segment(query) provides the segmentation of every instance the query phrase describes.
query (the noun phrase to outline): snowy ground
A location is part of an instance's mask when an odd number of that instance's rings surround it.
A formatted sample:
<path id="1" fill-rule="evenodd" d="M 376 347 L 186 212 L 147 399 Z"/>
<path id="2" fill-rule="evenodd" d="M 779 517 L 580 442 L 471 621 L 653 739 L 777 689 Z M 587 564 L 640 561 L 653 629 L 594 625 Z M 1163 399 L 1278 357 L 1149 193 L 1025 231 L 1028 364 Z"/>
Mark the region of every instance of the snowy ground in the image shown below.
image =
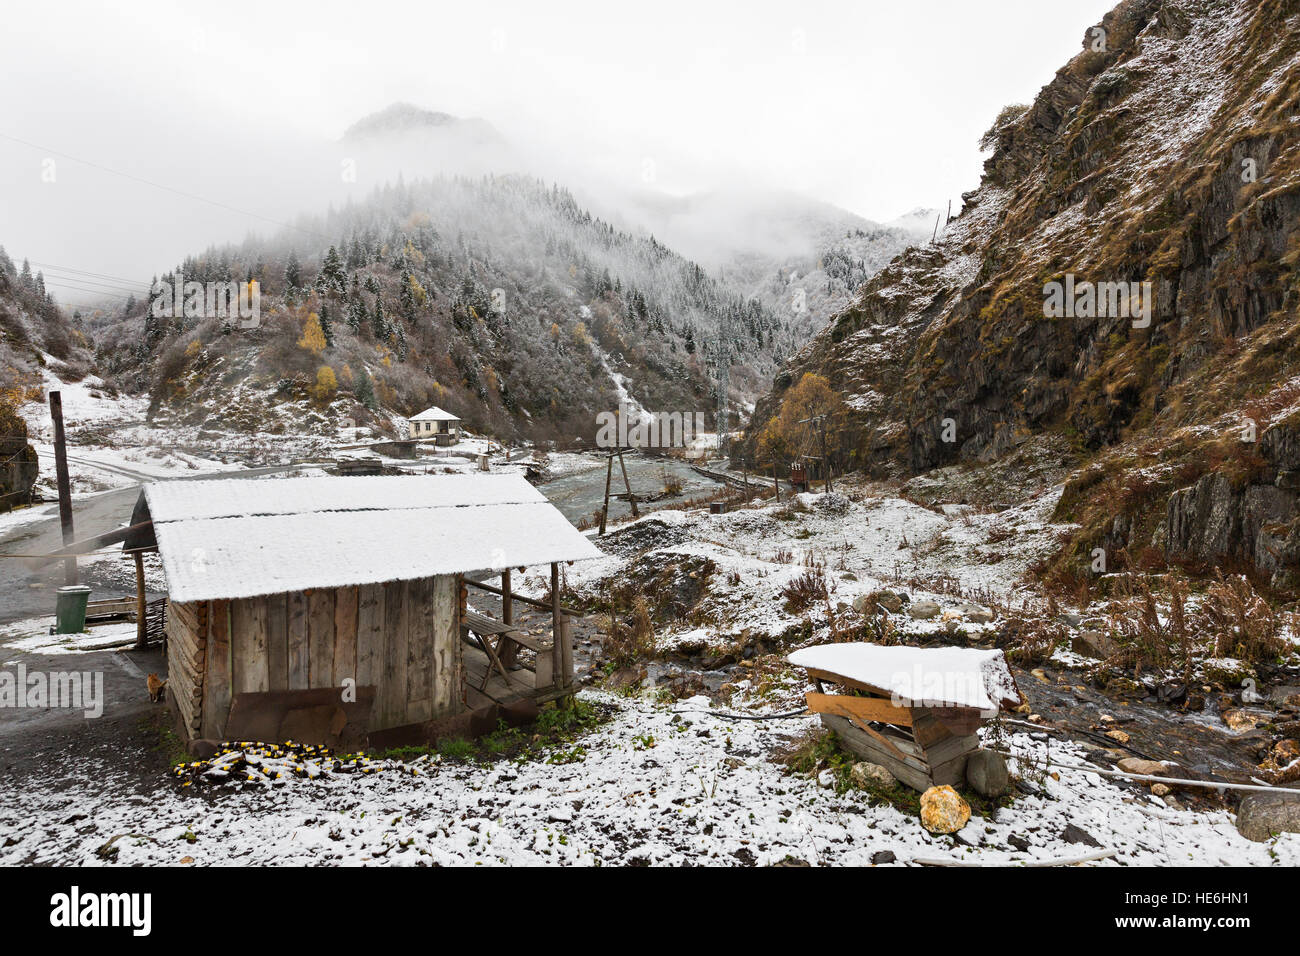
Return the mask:
<path id="1" fill-rule="evenodd" d="M 150 793 L 135 793 L 125 771 L 106 761 L 88 766 L 53 765 L 48 780 L 0 798 L 0 862 L 99 864 L 95 851 L 117 834 L 117 865 L 196 863 L 200 865 L 322 864 L 416 865 L 491 864 L 770 864 L 791 856 L 811 863 L 868 864 L 877 852 L 892 851 L 900 864 L 934 858 L 993 864 L 1071 857 L 1093 849 L 1059 840 L 1068 823 L 1081 827 L 1118 856 L 1099 865 L 1300 865 L 1300 836 L 1287 835 L 1270 844 L 1253 844 L 1238 836 L 1228 814 L 1172 811 L 1135 789 L 1125 789 L 1087 772 L 1063 771 L 987 819 L 975 816 L 956 839 L 929 835 L 914 818 L 857 790 L 838 795 L 810 777 L 789 775 L 771 759 L 808 721 L 740 721 L 707 715 L 704 697 L 658 706 L 644 699 L 600 698 L 620 708 L 613 721 L 544 761 L 492 765 L 426 764 L 418 777 L 396 762 L 377 762 L 370 774 L 193 789 L 163 778 Z M 1041 749 L 1041 743 L 1022 735 L 1012 738 L 1012 747 Z M 1054 744 L 1053 755 L 1081 763 L 1081 755 Z M 1028 850 L 1015 850 L 1007 841 L 1013 835 L 1028 840 Z"/>
<path id="2" fill-rule="evenodd" d="M 768 864 L 792 857 L 815 863 L 864 864 L 888 850 L 900 864 L 936 858 L 993 864 L 1076 856 L 1094 849 L 1060 839 L 1068 823 L 1082 828 L 1117 857 L 1097 865 L 1300 865 L 1300 835 L 1254 845 L 1237 834 L 1229 813 L 1172 808 L 1143 789 L 1077 770 L 1040 768 L 1047 735 L 1015 734 L 1004 745 L 1033 758 L 1019 768 L 1025 787 L 1010 806 L 973 819 L 955 839 L 928 835 L 915 817 L 859 790 L 836 794 L 826 779 L 791 775 L 776 759 L 813 720 L 733 720 L 704 711 L 783 712 L 799 707 L 806 681 L 777 654 L 734 664 L 712 706 L 704 696 L 676 702 L 662 693 L 653 668 L 639 697 L 588 691 L 583 696 L 617 708 L 613 720 L 542 760 L 483 765 L 425 761 L 418 776 L 402 763 L 375 762 L 372 773 L 221 787 L 188 787 L 163 773 L 143 784 L 138 757 L 51 759 L 50 771 L 0 792 L 0 863 L 102 863 L 95 851 L 116 835 L 117 864 L 363 863 Z M 1063 527 L 1050 522 L 1059 487 L 1018 506 L 986 514 L 969 507 L 926 508 L 885 487 L 843 478 L 834 495 L 810 494 L 713 516 L 706 511 L 663 510 L 617 526 L 597 542 L 608 556 L 565 568 L 566 583 L 581 597 L 597 597 L 632 568 L 713 565 L 691 616 L 657 628 L 658 648 L 693 652 L 782 636 L 785 649 L 825 641 L 835 625 L 854 620 L 853 601 L 883 588 L 940 605 L 935 616 L 917 620 L 905 611 L 891 617 L 913 637 L 944 633 L 954 645 L 986 644 L 992 633 L 988 609 L 1037 601 L 1025 570 L 1053 549 Z M 240 451 L 220 443 L 200 455 L 144 422 L 144 408 L 130 399 L 109 398 L 89 379 L 63 388 L 66 414 L 86 443 L 73 446 L 72 466 L 85 491 L 153 478 L 236 469 Z M 44 618 L 0 630 L 0 652 L 9 656 L 90 653 L 117 635 L 110 627 L 70 638 L 51 638 Z M 471 438 L 439 457 L 384 462 L 414 471 L 474 471 L 485 441 Z M 815 567 L 827 579 L 828 601 L 797 611 L 785 609 L 782 588 Z M 590 455 L 551 453 L 547 469 L 557 477 L 603 467 Z M 44 505 L 0 518 L 0 534 L 53 511 Z M 546 569 L 530 568 L 514 581 L 525 593 L 543 593 Z M 1084 749 L 1052 740 L 1052 760 L 1084 765 Z M 27 406 L 36 444 L 48 442 L 41 406 Z M 134 588 L 131 565 L 110 554 L 99 559 L 121 572 L 125 591 Z M 151 591 L 164 587 L 159 564 L 152 557 L 145 571 Z M 493 464 L 493 471 L 526 468 L 527 457 Z M 355 435 L 320 445 L 335 454 Z"/>
<path id="3" fill-rule="evenodd" d="M 52 617 L 43 617 L 0 626 L 0 662 L 4 661 L 4 650 L 40 654 L 69 654 L 118 646 L 135 640 L 138 626 L 132 621 L 96 625 L 78 634 L 49 634 Z"/>
<path id="4" fill-rule="evenodd" d="M 783 610 L 782 588 L 817 565 L 826 578 L 832 612 L 843 616 L 856 598 L 883 588 L 905 591 L 912 600 L 933 599 L 945 609 L 930 620 L 907 621 L 911 633 L 960 628 L 974 640 L 988 625 L 966 620 L 983 598 L 994 598 L 1003 605 L 1033 600 L 1035 593 L 1024 581 L 1028 566 L 1049 551 L 1062 527 L 1048 521 L 1056 498 L 1048 495 L 998 514 L 940 513 L 866 485 L 843 482 L 833 495 L 803 494 L 796 499 L 713 515 L 705 511 L 661 510 L 619 526 L 598 543 L 609 555 L 605 558 L 568 568 L 568 583 L 580 593 L 600 594 L 607 582 L 623 574 L 632 541 L 639 552 L 650 541 L 649 558 L 665 564 L 687 558 L 709 559 L 716 566 L 700 609 L 705 628 L 684 621 L 659 633 L 662 647 L 681 641 L 726 644 L 743 634 L 778 636 L 808 620 L 822 632 L 829 623 L 825 605 L 792 614 Z M 946 584 L 942 594 L 926 584 Z M 1005 531 L 990 536 L 994 525 Z"/>

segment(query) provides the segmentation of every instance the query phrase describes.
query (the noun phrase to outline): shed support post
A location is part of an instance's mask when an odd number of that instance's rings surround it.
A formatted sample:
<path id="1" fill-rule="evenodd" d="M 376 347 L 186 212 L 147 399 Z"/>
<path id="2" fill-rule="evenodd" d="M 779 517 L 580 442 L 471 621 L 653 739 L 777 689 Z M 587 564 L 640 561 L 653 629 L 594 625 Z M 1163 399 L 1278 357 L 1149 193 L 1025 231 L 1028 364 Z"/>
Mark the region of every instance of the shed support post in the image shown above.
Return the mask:
<path id="1" fill-rule="evenodd" d="M 513 624 L 511 584 L 511 573 L 509 569 L 504 569 L 501 574 L 502 604 L 502 621 L 506 624 Z"/>
<path id="2" fill-rule="evenodd" d="M 137 622 L 136 649 L 143 649 L 146 644 L 146 620 L 147 614 L 145 594 L 145 586 L 142 551 L 136 550 L 133 555 L 134 560 L 137 597 L 136 606 Z"/>
<path id="3" fill-rule="evenodd" d="M 570 639 L 560 604 L 560 578 L 558 562 L 551 562 L 552 655 L 554 679 L 556 688 L 566 688 L 572 686 L 573 681 L 572 668 L 572 649 L 569 643 Z"/>

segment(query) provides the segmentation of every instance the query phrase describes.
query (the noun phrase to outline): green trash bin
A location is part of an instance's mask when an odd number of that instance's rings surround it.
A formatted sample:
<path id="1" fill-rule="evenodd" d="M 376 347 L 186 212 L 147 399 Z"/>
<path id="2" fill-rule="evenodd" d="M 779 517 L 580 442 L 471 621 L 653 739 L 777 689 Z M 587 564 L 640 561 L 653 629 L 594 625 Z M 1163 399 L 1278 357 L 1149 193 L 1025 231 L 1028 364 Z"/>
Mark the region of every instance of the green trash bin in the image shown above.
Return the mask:
<path id="1" fill-rule="evenodd" d="M 84 632 L 85 626 L 88 601 L 91 589 L 84 585 L 73 585 L 58 588 L 56 600 L 56 634 L 71 634 Z"/>

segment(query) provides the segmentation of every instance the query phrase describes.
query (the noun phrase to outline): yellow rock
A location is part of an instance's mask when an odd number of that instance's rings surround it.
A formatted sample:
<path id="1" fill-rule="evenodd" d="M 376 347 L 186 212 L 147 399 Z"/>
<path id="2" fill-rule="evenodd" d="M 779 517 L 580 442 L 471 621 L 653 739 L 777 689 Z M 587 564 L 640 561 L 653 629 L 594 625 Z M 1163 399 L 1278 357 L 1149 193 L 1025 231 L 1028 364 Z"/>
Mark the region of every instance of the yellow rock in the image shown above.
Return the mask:
<path id="1" fill-rule="evenodd" d="M 1130 738 L 1126 732 L 1117 729 L 1106 732 L 1105 736 L 1115 740 L 1122 744 L 1128 743 Z"/>
<path id="2" fill-rule="evenodd" d="M 957 833 L 970 819 L 971 809 L 961 796 L 949 785 L 930 787 L 921 797 L 921 823 L 928 832 L 939 834 Z"/>

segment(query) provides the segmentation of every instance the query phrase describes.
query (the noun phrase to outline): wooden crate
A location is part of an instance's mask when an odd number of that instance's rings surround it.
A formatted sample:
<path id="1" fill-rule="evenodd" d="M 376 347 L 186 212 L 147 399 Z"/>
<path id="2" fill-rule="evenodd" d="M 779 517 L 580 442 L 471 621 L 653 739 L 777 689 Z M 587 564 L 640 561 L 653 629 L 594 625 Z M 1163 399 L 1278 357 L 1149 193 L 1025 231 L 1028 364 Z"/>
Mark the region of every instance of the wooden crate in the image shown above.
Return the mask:
<path id="1" fill-rule="evenodd" d="M 847 693 L 831 694 L 818 692 L 806 694 L 809 709 L 820 714 L 822 724 L 836 733 L 844 747 L 864 760 L 883 766 L 902 782 L 920 792 L 938 785 L 958 785 L 964 780 L 967 757 L 979 746 L 977 731 L 982 721 L 979 710 L 965 708 L 908 707 L 895 705 L 888 697 L 850 688 Z M 820 679 L 834 679 L 822 674 Z"/>

